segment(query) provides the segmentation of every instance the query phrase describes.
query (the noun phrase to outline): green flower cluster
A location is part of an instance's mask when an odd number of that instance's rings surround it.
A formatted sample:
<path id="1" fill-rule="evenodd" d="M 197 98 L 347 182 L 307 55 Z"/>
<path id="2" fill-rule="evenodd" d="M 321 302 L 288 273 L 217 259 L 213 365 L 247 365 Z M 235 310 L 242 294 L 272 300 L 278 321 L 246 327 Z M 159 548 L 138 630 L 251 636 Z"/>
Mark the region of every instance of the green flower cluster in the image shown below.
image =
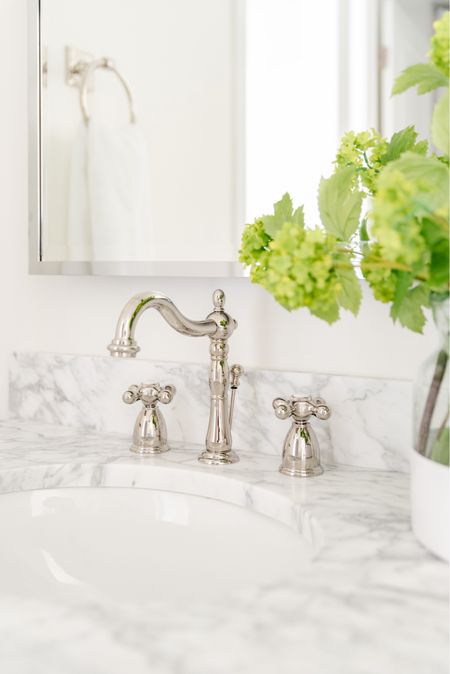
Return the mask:
<path id="1" fill-rule="evenodd" d="M 303 307 L 308 307 L 313 314 L 331 323 L 339 319 L 339 296 L 342 290 L 342 285 L 336 263 L 344 267 L 349 265 L 345 255 L 338 250 L 336 238 L 319 228 L 307 229 L 302 223 L 286 222 L 279 228 L 273 239 L 266 235 L 262 221 L 258 221 L 245 227 L 240 254 L 240 261 L 251 266 L 250 273 L 251 280 L 263 286 L 282 306 L 291 311 Z"/>
<path id="2" fill-rule="evenodd" d="M 375 195 L 377 191 L 377 181 L 380 174 L 389 163 L 397 159 L 406 152 L 412 152 L 422 155 L 426 154 L 428 147 L 427 141 L 418 141 L 418 135 L 413 126 L 405 128 L 398 132 L 394 133 L 389 141 L 374 130 L 357 133 L 350 131 L 343 135 L 334 163 L 337 169 L 345 167 L 351 167 L 355 169 L 355 175 L 353 183 L 355 187 L 359 186 L 359 181 L 366 191 L 366 195 Z"/>
<path id="3" fill-rule="evenodd" d="M 378 243 L 381 254 L 386 259 L 421 271 L 426 263 L 427 245 L 421 234 L 420 222 L 415 216 L 414 207 L 415 187 L 413 183 L 405 178 L 402 172 L 395 170 L 383 173 L 379 180 L 378 187 L 378 197 L 375 201 L 372 214 L 373 222 L 371 233 Z"/>
<path id="4" fill-rule="evenodd" d="M 272 214 L 262 216 L 244 229 L 240 259 L 250 270 L 250 279 L 267 289 L 282 306 L 289 310 L 306 307 L 315 315 L 331 323 L 338 319 L 340 307 L 358 314 L 362 294 L 359 280 L 355 273 L 355 257 L 359 258 L 362 272 L 372 289 L 376 299 L 391 304 L 391 317 L 415 332 L 421 332 L 425 321 L 424 307 L 428 305 L 430 293 L 449 294 L 449 226 L 448 90 L 435 105 L 431 129 L 432 141 L 440 156 L 429 155 L 427 141 L 420 140 L 414 126 L 409 126 L 394 133 L 389 141 L 373 129 L 359 133 L 350 131 L 343 136 L 336 156 L 334 174 L 320 181 L 318 199 L 322 227 L 313 229 L 305 227 L 303 207 L 294 210 L 291 196 L 287 193 L 276 203 Z M 397 79 L 393 91 L 398 94 L 415 86 L 421 95 L 448 85 L 449 59 L 449 12 L 435 24 L 436 32 L 432 40 L 431 63 L 413 65 L 403 71 Z M 364 198 L 372 197 L 371 212 L 362 209 Z"/>
<path id="5" fill-rule="evenodd" d="M 439 291 L 448 290 L 448 250 L 449 242 L 448 219 L 448 190 L 449 174 L 446 166 L 433 157 L 424 157 L 411 153 L 406 153 L 398 160 L 388 165 L 378 179 L 378 190 L 373 202 L 371 234 L 377 245 L 377 254 L 392 264 L 393 269 L 409 271 L 414 278 L 429 282 L 430 290 Z"/>
<path id="6" fill-rule="evenodd" d="M 239 255 L 239 260 L 245 265 L 251 267 L 251 280 L 257 283 L 260 275 L 264 274 L 266 267 L 267 259 L 269 252 L 269 244 L 272 240 L 270 236 L 266 233 L 263 222 L 257 219 L 254 223 L 246 226 L 243 232 L 241 247 Z"/>
<path id="7" fill-rule="evenodd" d="M 447 11 L 442 17 L 442 18 L 434 23 L 435 32 L 431 40 L 431 49 L 428 55 L 433 64 L 448 78 L 450 75 L 450 39 L 449 35 L 450 29 L 450 15 Z"/>
<path id="8" fill-rule="evenodd" d="M 381 248 L 379 244 L 375 243 L 366 247 L 365 254 L 360 266 L 364 277 L 371 288 L 376 299 L 384 303 L 392 302 L 394 300 L 398 278 L 396 272 L 390 267 L 386 265 L 381 253 Z"/>
<path id="9" fill-rule="evenodd" d="M 339 168 L 351 166 L 357 169 L 355 173 L 355 182 L 358 183 L 358 175 L 362 184 L 370 194 L 374 193 L 376 179 L 382 167 L 382 159 L 388 147 L 388 141 L 372 128 L 370 131 L 365 131 L 358 133 L 351 131 L 344 134 L 337 152 L 335 160 L 335 166 Z"/>

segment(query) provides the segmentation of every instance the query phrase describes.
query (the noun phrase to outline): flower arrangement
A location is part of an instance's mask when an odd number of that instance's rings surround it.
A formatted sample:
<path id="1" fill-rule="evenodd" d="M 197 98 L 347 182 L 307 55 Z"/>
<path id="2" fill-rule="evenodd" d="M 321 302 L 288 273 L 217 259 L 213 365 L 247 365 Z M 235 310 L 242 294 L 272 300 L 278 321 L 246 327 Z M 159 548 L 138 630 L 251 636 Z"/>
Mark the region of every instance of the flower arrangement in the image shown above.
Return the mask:
<path id="1" fill-rule="evenodd" d="M 443 87 L 444 91 L 435 107 L 432 122 L 432 140 L 439 154 L 430 153 L 427 141 L 419 139 L 413 125 L 398 131 L 388 140 L 374 130 L 357 133 L 350 131 L 342 137 L 331 176 L 320 181 L 318 196 L 321 226 L 305 227 L 303 207 L 294 208 L 290 195 L 286 194 L 274 206 L 273 214 L 261 216 L 244 228 L 239 260 L 250 269 L 250 280 L 264 287 L 288 311 L 306 307 L 315 315 L 331 324 L 339 318 L 341 308 L 357 314 L 361 303 L 361 286 L 355 271 L 358 266 L 377 299 L 391 305 L 391 317 L 412 330 L 421 332 L 425 322 L 423 308 L 429 305 L 431 293 L 449 295 L 449 238 L 448 215 L 449 151 L 448 147 L 449 17 L 448 11 L 435 26 L 428 63 L 414 65 L 406 69 L 396 80 L 392 94 L 398 94 L 416 85 L 418 95 Z"/>
<path id="2" fill-rule="evenodd" d="M 403 129 L 386 139 L 374 129 L 357 133 L 350 131 L 342 137 L 335 159 L 333 175 L 320 181 L 318 195 L 321 224 L 307 228 L 302 205 L 295 209 L 290 195 L 286 193 L 274 206 L 274 212 L 258 218 L 244 229 L 239 259 L 250 271 L 250 280 L 262 286 L 289 312 L 305 306 L 313 314 L 331 324 L 339 319 L 341 308 L 357 315 L 362 299 L 361 283 L 356 272 L 357 267 L 379 301 L 390 304 L 390 314 L 393 320 L 416 332 L 422 332 L 426 319 L 423 309 L 430 306 L 431 301 L 444 300 L 449 296 L 449 11 L 435 25 L 427 62 L 410 66 L 399 75 L 393 87 L 394 96 L 416 86 L 419 95 L 442 89 L 432 115 L 431 138 L 436 151 L 430 151 L 427 140 L 420 140 L 413 125 Z M 416 450 L 426 455 L 430 437 L 430 425 L 437 394 L 447 368 L 448 348 L 440 353 L 423 414 Z M 437 460 L 448 464 L 448 427 L 439 438 L 442 455 Z"/>

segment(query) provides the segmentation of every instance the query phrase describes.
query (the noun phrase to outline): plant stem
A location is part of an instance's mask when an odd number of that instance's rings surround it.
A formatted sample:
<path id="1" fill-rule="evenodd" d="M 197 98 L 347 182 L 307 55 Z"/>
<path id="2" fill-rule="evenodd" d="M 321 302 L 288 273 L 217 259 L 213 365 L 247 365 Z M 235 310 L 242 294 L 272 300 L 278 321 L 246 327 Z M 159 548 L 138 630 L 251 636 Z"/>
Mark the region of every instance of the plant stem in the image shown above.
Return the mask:
<path id="1" fill-rule="evenodd" d="M 448 354 L 443 348 L 438 354 L 434 372 L 420 424 L 416 450 L 421 454 L 425 456 L 429 437 L 431 422 L 437 399 L 445 373 L 448 361 Z"/>
<path id="2" fill-rule="evenodd" d="M 370 163 L 367 156 L 366 151 L 363 151 L 363 155 L 366 165 L 368 169 L 372 169 L 373 168 Z"/>
<path id="3" fill-rule="evenodd" d="M 380 268 L 378 267 L 389 269 L 396 271 L 403 271 L 408 272 L 413 274 L 415 279 L 419 281 L 427 282 L 430 278 L 427 276 L 422 274 L 418 274 L 413 271 L 412 268 L 405 264 L 391 262 L 387 260 L 379 260 L 372 262 L 365 262 L 366 269 Z"/>
<path id="4" fill-rule="evenodd" d="M 444 430 L 447 424 L 449 417 L 449 411 L 447 411 L 446 415 L 439 429 L 437 434 L 436 441 L 439 441 Z"/>

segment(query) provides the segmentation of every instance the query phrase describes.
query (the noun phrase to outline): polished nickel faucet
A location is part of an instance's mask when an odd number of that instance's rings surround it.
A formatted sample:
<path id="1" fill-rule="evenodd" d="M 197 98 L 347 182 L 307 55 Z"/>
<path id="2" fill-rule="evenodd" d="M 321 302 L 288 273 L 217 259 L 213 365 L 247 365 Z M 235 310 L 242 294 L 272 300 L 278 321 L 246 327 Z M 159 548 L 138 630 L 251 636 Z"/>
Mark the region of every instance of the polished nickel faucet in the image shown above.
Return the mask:
<path id="1" fill-rule="evenodd" d="M 133 296 L 124 307 L 119 317 L 114 338 L 108 347 L 112 356 L 118 358 L 134 358 L 140 349 L 134 337 L 137 324 L 142 314 L 148 309 L 156 309 L 171 327 L 182 334 L 194 337 L 205 336 L 210 337 L 210 367 L 209 376 L 210 398 L 210 415 L 206 438 L 206 448 L 199 457 L 200 462 L 212 465 L 223 465 L 237 462 L 239 458 L 232 450 L 231 429 L 233 406 L 228 404 L 229 370 L 227 358 L 228 352 L 228 340 L 238 323 L 224 311 L 225 296 L 223 290 L 216 290 L 213 294 L 213 310 L 204 321 L 193 321 L 185 317 L 177 308 L 169 298 L 159 293 L 143 293 Z M 231 369 L 232 375 L 231 386 L 233 403 L 242 368 L 234 364 Z"/>

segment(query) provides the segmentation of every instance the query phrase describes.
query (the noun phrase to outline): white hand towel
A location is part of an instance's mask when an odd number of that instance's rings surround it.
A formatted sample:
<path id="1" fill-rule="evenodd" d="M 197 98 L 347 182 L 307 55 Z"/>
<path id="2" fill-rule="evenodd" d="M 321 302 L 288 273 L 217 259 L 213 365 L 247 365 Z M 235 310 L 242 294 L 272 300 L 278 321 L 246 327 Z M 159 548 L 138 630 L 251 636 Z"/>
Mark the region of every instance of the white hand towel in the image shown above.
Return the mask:
<path id="1" fill-rule="evenodd" d="M 73 261 L 92 261 L 91 226 L 89 208 L 87 176 L 87 129 L 83 124 L 75 136 L 72 148 L 69 178 L 67 226 L 67 259 Z"/>
<path id="2" fill-rule="evenodd" d="M 120 128 L 112 128 L 91 120 L 88 126 L 83 125 L 77 135 L 73 148 L 69 197 L 68 232 L 69 259 L 104 261 L 149 260 L 155 257 L 149 206 L 150 179 L 145 138 L 136 124 Z"/>

